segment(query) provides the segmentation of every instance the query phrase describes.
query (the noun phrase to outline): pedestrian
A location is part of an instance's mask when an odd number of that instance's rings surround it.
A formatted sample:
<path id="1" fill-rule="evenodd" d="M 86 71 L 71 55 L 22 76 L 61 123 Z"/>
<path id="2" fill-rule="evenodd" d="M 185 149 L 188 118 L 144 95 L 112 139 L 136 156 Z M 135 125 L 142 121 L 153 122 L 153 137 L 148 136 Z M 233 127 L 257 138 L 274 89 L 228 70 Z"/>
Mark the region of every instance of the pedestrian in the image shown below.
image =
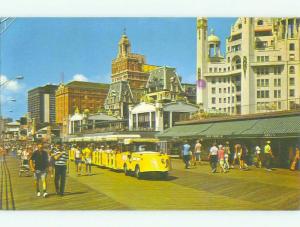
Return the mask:
<path id="1" fill-rule="evenodd" d="M 74 145 L 72 148 L 74 153 L 75 161 L 75 167 L 77 175 L 78 176 L 80 176 L 82 173 L 82 167 L 81 169 L 82 165 L 81 167 L 82 163 L 82 154 L 81 150 L 78 145 Z"/>
<path id="2" fill-rule="evenodd" d="M 49 162 L 49 159 L 48 154 L 43 148 L 43 144 L 41 143 L 37 145 L 37 150 L 34 151 L 30 159 L 30 168 L 33 173 L 34 171 L 34 176 L 36 188 L 36 194 L 39 198 L 41 196 L 40 187 L 40 180 L 42 183 L 43 193 L 43 197 L 46 198 L 48 194 L 47 193 L 47 185 L 46 181 Z"/>
<path id="3" fill-rule="evenodd" d="M 226 172 L 225 165 L 225 152 L 223 146 L 221 144 L 217 147 L 219 148 L 218 151 L 218 158 L 220 169 L 221 174 L 223 172 L 225 173 Z"/>
<path id="4" fill-rule="evenodd" d="M 64 194 L 66 178 L 67 168 L 68 156 L 68 152 L 62 147 L 60 142 L 57 142 L 56 144 L 54 156 L 55 164 L 55 176 L 54 180 L 55 184 L 56 194 L 59 195 L 63 196 Z"/>
<path id="5" fill-rule="evenodd" d="M 185 141 L 184 146 L 183 144 L 182 151 L 183 159 L 185 164 L 185 168 L 188 169 L 189 169 L 190 165 L 190 161 L 192 153 L 190 149 L 191 147 L 188 143 L 188 141 Z"/>
<path id="6" fill-rule="evenodd" d="M 216 173 L 217 169 L 218 155 L 218 149 L 215 142 L 214 144 L 213 142 L 213 144 L 209 151 L 209 156 L 210 164 L 212 171 L 212 173 Z"/>
<path id="7" fill-rule="evenodd" d="M 226 141 L 226 144 L 224 150 L 224 162 L 225 160 L 224 165 L 226 170 L 229 171 L 230 167 L 229 160 L 231 156 L 230 146 L 229 145 L 229 141 Z"/>
<path id="8" fill-rule="evenodd" d="M 272 171 L 272 167 L 271 165 L 273 164 L 271 164 L 273 156 L 272 149 L 270 143 L 271 145 L 271 141 L 267 141 L 265 146 L 264 147 L 265 163 L 267 172 L 268 171 Z"/>
<path id="9" fill-rule="evenodd" d="M 248 151 L 246 146 L 244 144 L 241 146 L 240 153 L 240 168 L 241 170 L 248 169 L 248 166 L 246 162 L 247 156 Z"/>
<path id="10" fill-rule="evenodd" d="M 92 176 L 90 175 L 92 175 L 91 170 L 92 161 L 93 149 L 91 144 L 90 144 L 85 148 L 83 149 L 82 154 L 84 158 L 86 167 L 86 175 Z"/>
<path id="11" fill-rule="evenodd" d="M 242 153 L 242 149 L 241 144 L 237 143 L 236 145 L 235 143 L 234 150 L 234 156 L 233 167 L 234 169 L 234 165 L 237 163 L 238 163 L 240 168 L 241 168 L 241 164 L 240 159 Z"/>
<path id="12" fill-rule="evenodd" d="M 298 144 L 296 147 L 295 153 L 295 157 L 294 155 L 293 161 L 290 166 L 290 170 L 294 170 L 293 171 L 297 169 L 297 165 L 299 162 L 300 156 L 300 152 Z"/>
<path id="13" fill-rule="evenodd" d="M 262 166 L 261 150 L 261 149 L 258 145 L 255 147 L 256 164 L 256 166 L 257 168 L 261 168 Z"/>
<path id="14" fill-rule="evenodd" d="M 195 146 L 194 150 L 195 156 L 195 165 L 198 164 L 198 165 L 201 164 L 201 160 L 202 144 L 199 142 L 202 140 L 197 140 Z"/>

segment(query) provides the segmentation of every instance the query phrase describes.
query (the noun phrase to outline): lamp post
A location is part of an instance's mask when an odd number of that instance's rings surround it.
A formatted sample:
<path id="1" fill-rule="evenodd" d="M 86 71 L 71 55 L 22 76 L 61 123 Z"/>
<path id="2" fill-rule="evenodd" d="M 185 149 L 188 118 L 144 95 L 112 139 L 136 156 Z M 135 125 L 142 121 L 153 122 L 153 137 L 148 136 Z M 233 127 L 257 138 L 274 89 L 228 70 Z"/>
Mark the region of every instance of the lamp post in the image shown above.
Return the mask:
<path id="1" fill-rule="evenodd" d="M 25 77 L 21 76 L 17 76 L 13 79 L 7 79 L 6 81 L 2 82 L 2 77 L 0 77 L 0 113 L 1 129 L 1 133 L 0 138 L 2 141 L 3 136 L 4 124 L 4 120 L 2 114 L 2 88 L 10 82 L 13 81 L 17 80 L 21 80 Z M 16 102 L 16 99 L 11 98 L 7 101 Z M 10 111 L 8 112 L 12 113 L 12 111 Z"/>

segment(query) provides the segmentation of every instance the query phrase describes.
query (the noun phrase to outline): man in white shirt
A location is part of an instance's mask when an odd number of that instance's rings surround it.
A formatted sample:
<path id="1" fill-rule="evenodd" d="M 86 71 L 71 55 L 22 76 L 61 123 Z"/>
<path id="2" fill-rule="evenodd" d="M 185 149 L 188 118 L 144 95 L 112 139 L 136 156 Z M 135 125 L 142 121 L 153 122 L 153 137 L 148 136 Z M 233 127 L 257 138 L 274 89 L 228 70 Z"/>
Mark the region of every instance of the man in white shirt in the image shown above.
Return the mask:
<path id="1" fill-rule="evenodd" d="M 209 155 L 210 164 L 212 171 L 212 173 L 216 173 L 217 169 L 218 157 L 217 158 L 218 153 L 218 149 L 215 142 L 214 144 L 213 142 L 213 146 L 210 148 Z"/>

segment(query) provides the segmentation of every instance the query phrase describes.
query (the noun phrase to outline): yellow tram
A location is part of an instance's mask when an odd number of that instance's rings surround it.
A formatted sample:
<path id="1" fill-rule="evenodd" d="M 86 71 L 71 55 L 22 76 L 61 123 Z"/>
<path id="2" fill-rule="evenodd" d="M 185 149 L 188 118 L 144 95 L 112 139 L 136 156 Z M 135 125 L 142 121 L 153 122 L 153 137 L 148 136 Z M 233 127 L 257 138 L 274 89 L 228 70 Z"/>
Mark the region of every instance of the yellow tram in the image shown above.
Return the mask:
<path id="1" fill-rule="evenodd" d="M 122 135 L 98 136 L 91 136 L 71 138 L 66 142 L 82 144 L 94 143 L 94 149 L 92 159 L 92 165 L 98 166 L 116 170 L 123 170 L 126 176 L 133 172 L 138 179 L 145 173 L 157 173 L 166 178 L 171 167 L 171 162 L 170 157 L 166 153 L 162 152 L 161 146 L 158 139 L 148 138 L 141 138 L 140 135 L 128 135 L 120 134 Z M 75 154 L 74 149 L 71 148 L 69 152 L 69 158 L 72 162 L 75 158 Z"/>

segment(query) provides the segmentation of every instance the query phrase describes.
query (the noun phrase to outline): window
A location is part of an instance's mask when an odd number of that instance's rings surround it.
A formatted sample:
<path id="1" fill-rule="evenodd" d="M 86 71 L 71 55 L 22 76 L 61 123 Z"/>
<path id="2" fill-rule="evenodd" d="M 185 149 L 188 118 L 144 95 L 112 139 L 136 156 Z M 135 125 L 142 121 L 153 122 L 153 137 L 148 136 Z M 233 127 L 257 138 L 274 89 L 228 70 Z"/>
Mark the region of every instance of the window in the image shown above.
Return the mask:
<path id="1" fill-rule="evenodd" d="M 269 56 L 265 56 L 265 61 L 268 62 L 269 62 Z"/>
<path id="2" fill-rule="evenodd" d="M 230 87 L 228 87 L 227 90 L 228 93 L 230 93 Z"/>
<path id="3" fill-rule="evenodd" d="M 269 91 L 265 91 L 265 98 L 269 98 Z"/>
<path id="4" fill-rule="evenodd" d="M 238 28 L 241 29 L 242 28 L 242 24 L 238 24 Z"/>
<path id="5" fill-rule="evenodd" d="M 209 72 L 211 73 L 212 72 L 212 68 L 209 68 Z"/>
<path id="6" fill-rule="evenodd" d="M 280 69 L 283 69 L 279 66 L 275 66 L 274 69 L 274 75 L 280 75 L 282 70 Z"/>
<path id="7" fill-rule="evenodd" d="M 265 82 L 265 86 L 268 87 L 269 85 L 269 79 L 266 79 Z"/>
<path id="8" fill-rule="evenodd" d="M 232 96 L 232 98 L 231 102 L 234 103 L 234 96 Z"/>
<path id="9" fill-rule="evenodd" d="M 223 71 L 226 72 L 226 68 L 224 68 Z"/>
<path id="10" fill-rule="evenodd" d="M 295 67 L 294 66 L 290 66 L 289 69 L 289 74 L 294 74 L 295 72 Z"/>
<path id="11" fill-rule="evenodd" d="M 222 103 L 222 98 L 219 98 L 219 103 Z"/>
<path id="12" fill-rule="evenodd" d="M 281 98 L 281 90 L 274 90 L 274 98 Z"/>
<path id="13" fill-rule="evenodd" d="M 294 89 L 290 89 L 289 91 L 289 95 L 290 97 L 294 97 L 295 95 L 295 90 Z"/>
<path id="14" fill-rule="evenodd" d="M 223 82 L 225 83 L 226 82 L 226 78 L 223 78 Z"/>
<path id="15" fill-rule="evenodd" d="M 257 79 L 257 87 L 260 87 L 260 84 L 261 80 L 259 79 Z"/>
<path id="16" fill-rule="evenodd" d="M 222 89 L 220 87 L 219 89 L 219 93 L 221 94 L 222 93 Z"/>
<path id="17" fill-rule="evenodd" d="M 215 72 L 217 72 L 217 68 L 215 66 L 214 71 Z"/>
<path id="18" fill-rule="evenodd" d="M 216 92 L 216 88 L 214 86 L 212 89 L 212 94 L 215 94 Z"/>
<path id="19" fill-rule="evenodd" d="M 294 43 L 290 43 L 289 45 L 289 49 L 290 51 L 294 51 L 295 49 L 295 44 Z"/>
<path id="20" fill-rule="evenodd" d="M 212 104 L 215 104 L 216 102 L 216 98 L 214 96 L 212 99 Z"/>
<path id="21" fill-rule="evenodd" d="M 261 91 L 257 91 L 257 98 L 261 98 Z"/>
<path id="22" fill-rule="evenodd" d="M 223 69 L 219 68 L 219 72 L 223 71 L 221 70 Z"/>
<path id="23" fill-rule="evenodd" d="M 230 57 L 228 57 L 227 60 L 228 64 L 230 61 Z"/>
<path id="24" fill-rule="evenodd" d="M 230 97 L 228 97 L 227 100 L 228 103 L 230 103 Z"/>
<path id="25" fill-rule="evenodd" d="M 216 82 L 216 80 L 214 79 L 212 79 L 212 84 L 215 84 Z"/>
<path id="26" fill-rule="evenodd" d="M 295 84 L 295 78 L 289 78 L 289 84 L 290 86 L 294 86 Z"/>
<path id="27" fill-rule="evenodd" d="M 222 82 L 220 77 L 218 80 L 219 84 L 220 83 Z"/>
<path id="28" fill-rule="evenodd" d="M 224 87 L 223 92 L 226 93 L 226 88 L 225 89 Z"/>
<path id="29" fill-rule="evenodd" d="M 282 57 L 280 56 L 278 56 L 277 59 L 278 61 L 282 61 Z"/>
<path id="30" fill-rule="evenodd" d="M 223 98 L 223 102 L 226 103 L 226 98 Z"/>

